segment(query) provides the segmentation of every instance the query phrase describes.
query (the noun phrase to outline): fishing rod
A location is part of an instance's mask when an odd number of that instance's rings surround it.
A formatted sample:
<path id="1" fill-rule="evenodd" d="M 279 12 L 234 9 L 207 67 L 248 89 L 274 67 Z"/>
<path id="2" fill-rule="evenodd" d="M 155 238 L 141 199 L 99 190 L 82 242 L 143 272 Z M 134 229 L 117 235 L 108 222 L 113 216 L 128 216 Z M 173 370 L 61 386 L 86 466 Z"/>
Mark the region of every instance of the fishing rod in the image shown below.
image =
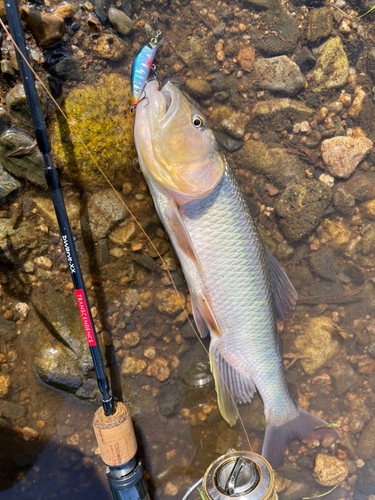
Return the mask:
<path id="1" fill-rule="evenodd" d="M 57 172 L 52 161 L 50 144 L 27 51 L 20 17 L 16 0 L 5 0 L 5 6 L 12 40 L 15 46 L 18 65 L 33 123 L 34 131 L 38 147 L 43 156 L 45 167 L 45 178 L 52 200 L 72 280 L 85 334 L 92 358 L 98 386 L 102 396 L 102 406 L 95 412 L 93 426 L 103 462 L 107 465 L 107 477 L 114 500 L 150 500 L 143 474 L 143 468 L 140 460 L 137 455 L 137 444 L 133 426 L 129 411 L 123 403 L 113 401 L 100 350 L 96 331 L 92 316 L 80 266 Z"/>

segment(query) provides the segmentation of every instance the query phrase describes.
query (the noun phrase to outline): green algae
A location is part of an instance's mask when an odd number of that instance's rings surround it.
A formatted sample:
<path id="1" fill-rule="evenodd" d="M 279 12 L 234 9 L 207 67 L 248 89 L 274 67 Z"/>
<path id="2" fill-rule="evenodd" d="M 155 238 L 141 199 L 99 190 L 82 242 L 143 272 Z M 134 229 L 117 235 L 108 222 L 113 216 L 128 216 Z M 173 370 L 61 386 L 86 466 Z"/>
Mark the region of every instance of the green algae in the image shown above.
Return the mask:
<path id="1" fill-rule="evenodd" d="M 74 129 L 70 128 L 68 123 L 61 117 L 54 123 L 51 135 L 52 148 L 56 161 L 71 178 L 75 182 L 90 190 L 99 187 L 108 186 L 104 178 L 90 157 L 88 150 L 106 175 L 116 188 L 120 188 L 125 181 L 136 174 L 133 164 L 136 155 L 134 147 L 133 136 L 134 115 L 130 110 L 130 87 L 127 78 L 117 74 L 112 74 L 108 76 L 103 76 L 94 84 L 87 84 L 77 87 L 69 93 L 63 105 L 63 109 Z M 85 147 L 79 139 L 83 140 Z"/>

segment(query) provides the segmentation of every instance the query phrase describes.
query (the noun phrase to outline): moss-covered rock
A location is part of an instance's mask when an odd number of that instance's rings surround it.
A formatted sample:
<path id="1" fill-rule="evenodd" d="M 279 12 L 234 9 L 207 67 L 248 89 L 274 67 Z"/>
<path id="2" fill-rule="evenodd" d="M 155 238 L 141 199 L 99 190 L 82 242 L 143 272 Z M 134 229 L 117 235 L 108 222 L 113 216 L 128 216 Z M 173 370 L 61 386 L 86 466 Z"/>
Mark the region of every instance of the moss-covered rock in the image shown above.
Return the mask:
<path id="1" fill-rule="evenodd" d="M 63 120 L 55 123 L 51 136 L 53 151 L 56 158 L 73 180 L 79 182 L 89 189 L 107 185 L 106 181 L 91 158 L 89 152 L 112 183 L 118 188 L 132 176 L 137 174 L 132 163 L 135 156 L 133 141 L 133 115 L 130 110 L 130 90 L 127 78 L 114 74 L 101 77 L 94 85 L 83 85 L 76 88 L 69 94 L 64 104 L 64 109 L 74 130 Z M 79 140 L 78 136 L 82 138 L 86 146 Z"/>
<path id="2" fill-rule="evenodd" d="M 320 55 L 314 69 L 310 72 L 311 80 L 310 87 L 313 92 L 320 92 L 324 89 L 330 89 L 339 88 L 345 85 L 349 76 L 349 63 L 340 38 L 335 36 L 324 43 L 321 49 Z"/>

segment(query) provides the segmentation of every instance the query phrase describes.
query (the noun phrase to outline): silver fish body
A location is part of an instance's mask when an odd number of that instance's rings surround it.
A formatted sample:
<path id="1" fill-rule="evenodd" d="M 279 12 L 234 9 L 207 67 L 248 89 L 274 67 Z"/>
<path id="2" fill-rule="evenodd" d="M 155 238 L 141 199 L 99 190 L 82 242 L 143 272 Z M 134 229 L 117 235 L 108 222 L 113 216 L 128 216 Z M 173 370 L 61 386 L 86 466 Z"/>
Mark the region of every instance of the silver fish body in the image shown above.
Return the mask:
<path id="1" fill-rule="evenodd" d="M 280 462 L 290 440 L 294 437 L 304 439 L 325 422 L 302 409 L 291 396 L 288 389 L 279 346 L 277 319 L 282 319 L 295 307 L 296 293 L 281 267 L 265 248 L 246 202 L 231 170 L 225 159 L 218 155 L 217 162 L 223 161 L 223 168 L 215 165 L 216 184 L 209 178 L 211 188 L 207 193 L 189 199 L 181 195 L 177 188 L 182 184 L 186 192 L 186 186 L 178 180 L 171 182 L 174 191 L 170 189 L 168 173 L 153 173 L 152 140 L 154 123 L 144 133 L 141 119 L 136 116 L 135 138 L 141 167 L 151 192 L 158 213 L 167 231 L 181 263 L 191 296 L 194 318 L 202 335 L 211 334 L 210 361 L 217 391 L 219 408 L 224 418 L 233 426 L 237 418 L 236 402 L 250 402 L 254 392 L 258 390 L 263 401 L 266 421 L 266 432 L 262 453 L 274 467 Z M 174 134 L 172 145 L 175 149 L 179 131 L 177 127 L 168 134 Z M 171 106 L 184 98 L 173 91 Z M 163 148 L 163 143 L 160 139 L 155 146 L 156 156 Z M 156 96 L 158 106 L 157 111 L 163 120 L 163 113 L 160 109 L 160 96 Z M 327 433 L 326 428 L 319 432 L 315 431 L 315 437 Z M 198 115 L 194 107 L 191 112 L 193 119 Z M 186 248 L 189 244 L 195 251 L 187 253 Z M 208 159 L 206 168 L 210 169 L 210 155 L 205 155 Z M 152 88 L 148 105 L 152 105 Z M 339 436 L 338 431 L 327 431 Z M 142 117 L 148 119 L 144 109 Z M 163 137 L 159 129 L 155 134 Z M 181 231 L 185 233 L 185 238 L 181 238 Z M 189 172 L 189 179 L 194 179 Z M 183 117 L 179 116 L 179 124 Z"/>

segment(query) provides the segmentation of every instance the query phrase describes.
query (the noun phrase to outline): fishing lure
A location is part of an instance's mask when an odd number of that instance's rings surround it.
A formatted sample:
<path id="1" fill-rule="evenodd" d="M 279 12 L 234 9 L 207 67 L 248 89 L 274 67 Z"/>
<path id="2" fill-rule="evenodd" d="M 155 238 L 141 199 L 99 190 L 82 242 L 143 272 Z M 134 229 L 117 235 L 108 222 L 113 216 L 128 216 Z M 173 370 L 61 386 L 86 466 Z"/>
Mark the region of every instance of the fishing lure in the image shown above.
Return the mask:
<path id="1" fill-rule="evenodd" d="M 137 55 L 133 63 L 131 77 L 132 110 L 134 110 L 141 99 L 142 93 L 149 76 L 150 70 L 153 69 L 153 63 L 157 50 L 167 39 L 166 37 L 159 41 L 158 38 L 161 33 L 158 29 L 155 37 L 151 38 L 149 43 L 142 48 Z"/>

